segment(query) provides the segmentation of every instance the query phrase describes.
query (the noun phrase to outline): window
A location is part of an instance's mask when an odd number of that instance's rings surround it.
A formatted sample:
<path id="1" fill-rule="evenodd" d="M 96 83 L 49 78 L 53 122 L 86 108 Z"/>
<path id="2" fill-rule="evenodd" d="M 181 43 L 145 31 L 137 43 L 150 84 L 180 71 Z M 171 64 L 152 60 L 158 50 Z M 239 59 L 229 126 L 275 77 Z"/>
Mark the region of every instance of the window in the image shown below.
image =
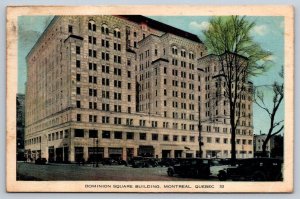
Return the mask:
<path id="1" fill-rule="evenodd" d="M 129 140 L 133 140 L 134 138 L 134 133 L 132 132 L 127 132 L 126 135 L 126 139 Z"/>
<path id="2" fill-rule="evenodd" d="M 77 95 L 80 95 L 81 92 L 79 91 L 81 91 L 80 88 L 81 87 L 76 87 L 76 91 Z"/>
<path id="3" fill-rule="evenodd" d="M 102 106 L 102 110 L 105 111 L 109 111 L 109 104 L 107 104 L 103 103 Z"/>
<path id="4" fill-rule="evenodd" d="M 139 136 L 140 136 L 140 140 L 146 140 L 146 133 L 140 133 Z"/>
<path id="5" fill-rule="evenodd" d="M 77 108 L 81 108 L 81 102 L 80 101 L 76 101 L 76 106 Z"/>
<path id="6" fill-rule="evenodd" d="M 76 81 L 79 81 L 77 82 L 81 81 L 81 75 L 80 74 L 76 74 Z"/>
<path id="7" fill-rule="evenodd" d="M 102 123 L 109 123 L 109 117 L 106 116 L 102 116 Z"/>
<path id="8" fill-rule="evenodd" d="M 121 34 L 119 29 L 114 29 L 114 37 L 121 38 Z"/>
<path id="9" fill-rule="evenodd" d="M 102 65 L 102 72 L 105 73 L 109 73 L 109 66 Z"/>
<path id="10" fill-rule="evenodd" d="M 172 54 L 177 55 L 177 48 L 178 47 L 174 46 L 172 48 Z"/>
<path id="11" fill-rule="evenodd" d="M 182 142 L 186 142 L 186 140 L 187 136 L 182 136 Z"/>
<path id="12" fill-rule="evenodd" d="M 220 138 L 215 138 L 215 143 L 220 143 Z"/>
<path id="13" fill-rule="evenodd" d="M 109 99 L 110 97 L 110 92 L 108 91 L 102 91 L 102 98 L 104 98 Z"/>
<path id="14" fill-rule="evenodd" d="M 131 95 L 128 95 L 128 102 L 132 101 L 131 100 Z"/>
<path id="15" fill-rule="evenodd" d="M 107 86 L 109 86 L 109 79 L 103 78 L 102 79 L 102 85 Z"/>
<path id="16" fill-rule="evenodd" d="M 117 80 L 114 80 L 114 87 L 119 88 L 121 88 L 122 82 Z"/>
<path id="17" fill-rule="evenodd" d="M 84 130 L 82 129 L 75 129 L 74 132 L 75 130 L 74 135 L 76 137 L 84 137 Z"/>
<path id="18" fill-rule="evenodd" d="M 224 138 L 223 141 L 224 144 L 227 144 L 228 143 L 228 139 L 226 138 Z"/>
<path id="19" fill-rule="evenodd" d="M 211 143 L 212 141 L 211 137 L 207 137 L 207 143 Z"/>
<path id="20" fill-rule="evenodd" d="M 81 64 L 80 60 L 76 60 L 76 67 L 79 68 L 80 68 Z"/>
<path id="21" fill-rule="evenodd" d="M 88 30 L 95 31 L 96 31 L 96 25 L 94 21 L 89 21 L 88 26 Z"/>
<path id="22" fill-rule="evenodd" d="M 109 30 L 107 26 L 108 25 L 103 24 L 105 25 L 102 25 L 101 30 L 102 34 L 104 34 L 108 35 L 109 34 Z"/>
<path id="23" fill-rule="evenodd" d="M 121 124 L 121 118 L 115 117 L 114 120 L 114 124 Z"/>
<path id="24" fill-rule="evenodd" d="M 81 121 L 81 114 L 77 114 L 77 121 Z"/>
<path id="25" fill-rule="evenodd" d="M 89 130 L 89 138 L 98 138 L 98 130 Z"/>
<path id="26" fill-rule="evenodd" d="M 178 136 L 176 135 L 173 136 L 173 141 L 178 141 Z"/>
<path id="27" fill-rule="evenodd" d="M 195 142 L 195 136 L 190 136 L 190 142 Z"/>
<path id="28" fill-rule="evenodd" d="M 163 141 L 169 141 L 169 135 L 163 135 Z"/>
<path id="29" fill-rule="evenodd" d="M 70 131 L 66 130 L 65 129 L 64 138 L 68 138 L 69 136 L 69 132 Z"/>
<path id="30" fill-rule="evenodd" d="M 115 131 L 114 134 L 114 139 L 122 139 L 122 132 L 120 131 Z"/>
<path id="31" fill-rule="evenodd" d="M 89 96 L 92 96 L 97 97 L 97 89 L 89 89 Z"/>
<path id="32" fill-rule="evenodd" d="M 116 75 L 121 76 L 122 74 L 122 70 L 118 68 L 114 68 L 114 75 Z"/>
<path id="33" fill-rule="evenodd" d="M 97 71 L 97 64 L 93 63 L 89 63 L 89 70 L 93 70 Z"/>
<path id="34" fill-rule="evenodd" d="M 152 134 L 152 139 L 153 141 L 157 141 L 158 139 L 158 134 Z"/>
<path id="35" fill-rule="evenodd" d="M 103 131 L 102 134 L 102 138 L 109 139 L 110 139 L 110 131 Z"/>
<path id="36" fill-rule="evenodd" d="M 80 54 L 80 47 L 78 46 L 76 46 L 76 54 Z"/>
<path id="37" fill-rule="evenodd" d="M 109 53 L 102 52 L 102 55 L 101 53 L 102 60 L 109 61 Z"/>
<path id="38" fill-rule="evenodd" d="M 68 31 L 69 33 L 73 33 L 73 26 L 72 25 L 68 25 Z"/>

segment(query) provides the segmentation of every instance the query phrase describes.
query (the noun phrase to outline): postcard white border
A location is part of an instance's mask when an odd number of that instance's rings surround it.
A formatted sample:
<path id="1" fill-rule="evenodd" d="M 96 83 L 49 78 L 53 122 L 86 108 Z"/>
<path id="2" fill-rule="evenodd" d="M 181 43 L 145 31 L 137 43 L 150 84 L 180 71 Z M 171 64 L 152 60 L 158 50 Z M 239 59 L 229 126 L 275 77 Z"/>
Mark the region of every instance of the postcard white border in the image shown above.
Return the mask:
<path id="1" fill-rule="evenodd" d="M 292 6 L 256 5 L 234 6 L 180 5 L 176 6 L 172 5 L 149 5 L 145 6 L 131 5 L 129 6 L 29 6 L 17 6 L 7 7 L 7 94 L 6 98 L 7 118 L 6 122 L 7 126 L 6 139 L 7 146 L 6 161 L 7 159 L 6 178 L 6 187 L 8 192 L 224 192 L 293 192 L 293 157 L 294 153 L 293 149 L 294 137 L 294 11 Z M 16 102 L 15 104 L 17 89 L 17 53 L 18 27 L 17 22 L 18 16 L 27 15 L 99 15 L 101 14 L 105 15 L 124 14 L 136 14 L 162 16 L 176 16 L 180 15 L 191 16 L 236 15 L 263 16 L 281 16 L 285 17 L 285 82 L 285 133 L 284 144 L 285 148 L 284 153 L 284 182 L 237 182 L 181 181 L 106 181 L 16 181 Z M 86 185 L 105 185 L 103 184 L 118 185 L 122 184 L 141 185 L 160 185 L 160 189 L 142 188 L 125 189 L 119 188 L 100 189 L 98 188 L 87 188 Z M 190 185 L 192 188 L 164 188 L 165 183 L 167 185 Z M 199 185 L 210 185 L 215 188 L 195 188 Z M 220 185 L 224 185 L 223 189 Z"/>

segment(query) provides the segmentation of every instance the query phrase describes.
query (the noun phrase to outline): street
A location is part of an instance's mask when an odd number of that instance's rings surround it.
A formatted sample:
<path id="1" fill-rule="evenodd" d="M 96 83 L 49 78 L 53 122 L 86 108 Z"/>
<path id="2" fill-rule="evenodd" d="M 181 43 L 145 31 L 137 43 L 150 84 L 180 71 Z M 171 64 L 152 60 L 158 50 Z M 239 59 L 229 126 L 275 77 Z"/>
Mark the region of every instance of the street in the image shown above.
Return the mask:
<path id="1" fill-rule="evenodd" d="M 134 168 L 121 165 L 108 166 L 104 166 L 100 164 L 99 167 L 94 167 L 90 164 L 82 165 L 81 166 L 74 164 L 60 164 L 38 165 L 31 163 L 17 162 L 17 176 L 18 180 L 29 180 L 52 181 L 74 181 L 78 180 L 89 181 L 105 180 L 114 181 L 216 181 L 219 179 L 213 178 L 206 179 L 192 178 L 185 178 L 177 176 L 173 177 L 169 177 L 167 174 L 167 167 Z"/>

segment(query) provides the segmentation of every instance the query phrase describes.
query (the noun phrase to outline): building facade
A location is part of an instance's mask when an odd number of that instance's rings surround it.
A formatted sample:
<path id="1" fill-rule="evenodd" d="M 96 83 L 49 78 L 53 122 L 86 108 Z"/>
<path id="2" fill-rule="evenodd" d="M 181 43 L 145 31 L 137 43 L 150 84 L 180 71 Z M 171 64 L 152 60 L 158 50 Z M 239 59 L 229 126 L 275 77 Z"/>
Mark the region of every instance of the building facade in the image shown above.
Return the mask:
<path id="1" fill-rule="evenodd" d="M 262 156 L 263 150 L 262 146 L 267 136 L 266 134 L 261 134 L 257 135 L 254 135 L 254 155 L 255 157 L 259 157 Z M 274 136 L 272 137 L 271 137 L 266 146 L 266 154 L 269 158 L 271 155 L 271 151 L 274 147 L 275 142 L 274 140 L 275 136 Z"/>
<path id="2" fill-rule="evenodd" d="M 64 162 L 74 162 L 82 159 L 91 160 L 109 157 L 117 159 L 128 159 L 133 156 L 166 157 L 195 157 L 199 155 L 199 117 L 199 112 L 206 114 L 198 109 L 205 103 L 201 100 L 206 94 L 203 86 L 208 82 L 203 74 L 197 69 L 203 67 L 201 60 L 206 59 L 206 48 L 200 39 L 195 35 L 142 16 L 129 16 L 64 16 L 55 17 L 27 56 L 28 70 L 26 92 L 26 119 L 25 142 L 26 155 L 34 159 L 38 157 L 46 157 L 49 161 Z M 229 123 L 218 123 L 209 121 L 203 121 L 201 135 L 203 144 L 202 151 L 202 157 L 230 157 L 230 135 L 229 130 L 219 130 L 229 128 Z M 252 119 L 252 98 L 247 102 L 251 107 L 247 110 L 251 115 L 248 126 L 242 129 L 236 140 L 239 157 L 251 157 L 253 152 Z M 208 62 L 207 67 L 212 67 L 216 62 Z M 225 107 L 220 104 L 220 108 Z"/>

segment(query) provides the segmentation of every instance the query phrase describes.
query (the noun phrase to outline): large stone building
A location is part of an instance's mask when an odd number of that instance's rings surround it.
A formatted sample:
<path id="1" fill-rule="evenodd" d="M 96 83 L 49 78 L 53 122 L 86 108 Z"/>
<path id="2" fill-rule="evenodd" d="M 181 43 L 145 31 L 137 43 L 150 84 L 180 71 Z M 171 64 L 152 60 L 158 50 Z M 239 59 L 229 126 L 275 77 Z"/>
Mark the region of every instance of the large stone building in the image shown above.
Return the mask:
<path id="1" fill-rule="evenodd" d="M 83 158 L 87 160 L 106 157 L 127 159 L 133 156 L 174 157 L 194 157 L 199 156 L 198 129 L 199 119 L 203 118 L 201 134 L 203 144 L 202 149 L 202 157 L 230 157 L 230 141 L 229 124 L 225 122 L 214 122 L 206 120 L 204 108 L 200 117 L 198 106 L 203 107 L 206 102 L 200 100 L 206 96 L 205 84 L 213 84 L 198 68 L 214 68 L 215 62 L 201 62 L 212 56 L 206 56 L 206 49 L 202 41 L 195 35 L 142 16 L 129 16 L 63 16 L 55 17 L 27 56 L 28 71 L 26 93 L 26 136 L 25 146 L 27 155 L 36 158 L 41 156 L 46 158 L 50 161 L 77 161 Z M 238 157 L 251 157 L 253 153 L 252 118 L 252 98 L 247 103 L 250 109 L 244 110 L 251 115 L 249 122 L 239 129 L 242 133 L 237 132 L 237 143 Z M 220 103 L 220 109 L 224 106 Z"/>

